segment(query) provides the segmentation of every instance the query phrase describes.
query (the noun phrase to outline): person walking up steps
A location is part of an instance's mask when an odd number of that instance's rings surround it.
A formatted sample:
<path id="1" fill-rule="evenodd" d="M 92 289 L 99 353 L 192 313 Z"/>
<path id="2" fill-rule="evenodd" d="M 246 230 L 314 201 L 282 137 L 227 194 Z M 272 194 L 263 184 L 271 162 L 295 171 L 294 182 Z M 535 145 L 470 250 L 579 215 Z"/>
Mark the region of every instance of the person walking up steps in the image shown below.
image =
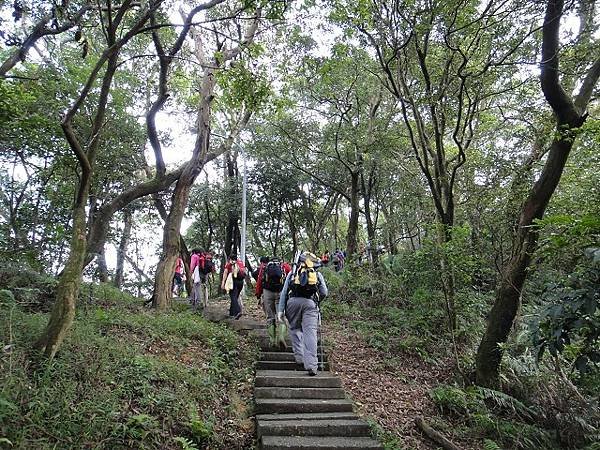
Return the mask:
<path id="1" fill-rule="evenodd" d="M 208 251 L 201 251 L 199 255 L 197 267 L 198 267 L 199 287 L 198 295 L 201 308 L 205 309 L 208 305 L 209 290 L 208 285 L 208 278 L 215 270 L 212 253 Z"/>
<path id="2" fill-rule="evenodd" d="M 178 257 L 176 261 L 173 280 L 172 289 L 172 293 L 174 297 L 179 297 L 182 293 L 183 288 L 184 284 L 184 265 L 182 257 Z"/>
<path id="3" fill-rule="evenodd" d="M 197 248 L 193 248 L 190 260 L 190 269 L 192 285 L 192 291 L 190 297 L 190 302 L 194 309 L 197 307 L 201 300 L 201 296 L 200 287 L 201 279 L 199 271 L 199 262 L 200 258 L 201 250 Z"/>
<path id="4" fill-rule="evenodd" d="M 291 272 L 287 275 L 280 297 L 277 314 L 278 322 L 283 322 L 283 315 L 287 317 L 290 328 L 289 332 L 296 362 L 308 371 L 308 375 L 313 376 L 317 374 L 318 364 L 317 352 L 319 317 L 319 312 L 316 298 L 318 294 L 320 301 L 327 296 L 328 290 L 323 275 L 317 271 L 321 264 L 319 259 L 312 253 L 305 252 L 300 255 L 295 262 Z"/>
<path id="5" fill-rule="evenodd" d="M 261 258 L 261 264 L 259 270 L 255 292 L 257 298 L 261 299 L 263 309 L 267 317 L 267 328 L 271 348 L 278 344 L 284 349 L 285 347 L 285 334 L 286 336 L 285 324 L 282 322 L 278 324 L 276 320 L 277 303 L 287 275 L 291 270 L 291 266 L 275 257 L 270 259 L 265 257 L 266 261 Z"/>
<path id="6" fill-rule="evenodd" d="M 229 312 L 229 316 L 237 320 L 242 316 L 242 306 L 239 298 L 244 285 L 244 281 L 246 274 L 246 269 L 244 263 L 238 259 L 236 254 L 232 253 L 229 258 L 229 260 L 226 264 L 224 270 L 220 289 L 225 290 L 229 293 L 231 302 Z"/>

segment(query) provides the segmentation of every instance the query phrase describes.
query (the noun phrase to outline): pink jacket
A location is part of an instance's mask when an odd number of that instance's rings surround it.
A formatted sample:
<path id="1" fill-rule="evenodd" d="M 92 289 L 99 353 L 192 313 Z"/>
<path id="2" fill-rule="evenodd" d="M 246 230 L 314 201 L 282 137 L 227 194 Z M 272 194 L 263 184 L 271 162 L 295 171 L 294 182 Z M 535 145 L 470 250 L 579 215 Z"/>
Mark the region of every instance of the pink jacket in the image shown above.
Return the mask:
<path id="1" fill-rule="evenodd" d="M 190 262 L 190 272 L 193 274 L 195 268 L 199 263 L 200 255 L 198 254 L 192 254 Z"/>

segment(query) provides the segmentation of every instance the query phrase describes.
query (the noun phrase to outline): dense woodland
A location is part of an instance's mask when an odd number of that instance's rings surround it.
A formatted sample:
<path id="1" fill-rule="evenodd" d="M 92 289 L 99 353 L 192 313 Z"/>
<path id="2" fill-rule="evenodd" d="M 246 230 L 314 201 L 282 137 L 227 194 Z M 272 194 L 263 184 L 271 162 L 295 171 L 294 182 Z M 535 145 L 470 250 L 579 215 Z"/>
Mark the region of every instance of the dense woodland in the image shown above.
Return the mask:
<path id="1" fill-rule="evenodd" d="M 465 449 L 600 448 L 600 113 L 598 101 L 600 69 L 600 15 L 594 1 L 360 0 L 356 1 L 176 0 L 14 0 L 0 4 L 0 448 L 253 448 L 251 426 L 241 412 L 252 370 L 253 345 L 172 301 L 172 273 L 179 254 L 188 265 L 192 247 L 210 250 L 217 260 L 241 249 L 242 173 L 248 173 L 246 264 L 254 268 L 260 255 L 276 255 L 290 260 L 298 248 L 316 253 L 345 249 L 347 263 L 342 271 L 323 270 L 332 294 L 324 306 L 325 323 L 338 333 L 351 332 L 386 365 L 386 374 L 410 365 L 427 407 L 420 414 Z M 373 427 L 388 448 L 435 448 L 406 429 L 374 416 Z M 354 395 L 374 390 L 367 379 Z M 410 385 L 406 378 L 393 376 L 398 386 Z M 219 299 L 217 272 L 211 294 Z M 356 362 L 378 371 L 372 360 Z"/>

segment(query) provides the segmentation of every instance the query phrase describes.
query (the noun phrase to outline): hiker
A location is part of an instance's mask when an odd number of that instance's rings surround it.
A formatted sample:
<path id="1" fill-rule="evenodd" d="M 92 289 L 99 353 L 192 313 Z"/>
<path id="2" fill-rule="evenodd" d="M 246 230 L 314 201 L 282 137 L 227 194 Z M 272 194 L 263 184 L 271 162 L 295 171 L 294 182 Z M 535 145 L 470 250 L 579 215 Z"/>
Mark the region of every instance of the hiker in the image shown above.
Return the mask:
<path id="1" fill-rule="evenodd" d="M 242 315 L 242 306 L 239 297 L 244 285 L 244 281 L 246 274 L 246 269 L 244 263 L 238 259 L 236 254 L 232 253 L 229 257 L 229 261 L 226 263 L 221 284 L 221 289 L 225 290 L 229 293 L 231 302 L 229 312 L 229 317 L 238 320 Z"/>
<path id="2" fill-rule="evenodd" d="M 334 255 L 334 265 L 336 256 L 337 258 L 338 263 L 336 267 L 336 271 L 340 271 L 344 268 L 345 264 L 346 252 L 339 249 L 337 249 Z"/>
<path id="3" fill-rule="evenodd" d="M 313 254 L 306 252 L 300 255 L 293 268 L 286 278 L 285 283 L 281 292 L 277 315 L 278 322 L 282 323 L 284 313 L 289 323 L 290 333 L 295 360 L 299 366 L 299 370 L 307 370 L 310 376 L 316 375 L 318 367 L 317 351 L 319 316 L 318 302 L 327 296 L 328 292 L 323 275 L 316 271 L 321 264 L 320 260 Z"/>
<path id="4" fill-rule="evenodd" d="M 199 282 L 198 299 L 202 310 L 208 306 L 208 298 L 209 294 L 208 289 L 208 275 L 212 274 L 215 270 L 212 253 L 208 251 L 202 251 L 199 253 L 198 264 L 198 274 Z"/>
<path id="5" fill-rule="evenodd" d="M 259 266 L 253 271 L 252 272 L 252 278 L 258 283 L 261 268 L 262 269 L 269 262 L 269 258 L 265 256 L 261 256 L 259 260 Z"/>
<path id="6" fill-rule="evenodd" d="M 321 257 L 321 261 L 323 266 L 327 266 L 329 263 L 330 257 L 330 253 L 327 249 L 322 255 Z"/>
<path id="7" fill-rule="evenodd" d="M 200 286 L 201 280 L 199 269 L 199 263 L 200 257 L 202 250 L 198 248 L 192 249 L 192 253 L 190 261 L 190 271 L 192 280 L 192 291 L 190 297 L 190 302 L 194 308 L 196 308 L 201 298 Z"/>
<path id="8" fill-rule="evenodd" d="M 179 297 L 183 288 L 184 281 L 183 277 L 184 271 L 184 266 L 182 258 L 178 257 L 176 261 L 175 269 L 173 278 L 172 289 L 172 293 L 174 297 Z"/>
<path id="9" fill-rule="evenodd" d="M 342 259 L 341 257 L 340 259 L 340 255 L 339 248 L 338 250 L 337 248 L 332 257 L 332 263 L 335 271 L 338 272 L 341 270 L 343 264 Z"/>
<path id="10" fill-rule="evenodd" d="M 283 323 L 278 326 L 276 319 L 277 303 L 287 275 L 291 270 L 290 265 L 276 257 L 270 258 L 261 257 L 261 262 L 255 290 L 255 294 L 262 306 L 267 318 L 267 329 L 271 348 L 278 344 L 285 349 L 285 328 Z"/>

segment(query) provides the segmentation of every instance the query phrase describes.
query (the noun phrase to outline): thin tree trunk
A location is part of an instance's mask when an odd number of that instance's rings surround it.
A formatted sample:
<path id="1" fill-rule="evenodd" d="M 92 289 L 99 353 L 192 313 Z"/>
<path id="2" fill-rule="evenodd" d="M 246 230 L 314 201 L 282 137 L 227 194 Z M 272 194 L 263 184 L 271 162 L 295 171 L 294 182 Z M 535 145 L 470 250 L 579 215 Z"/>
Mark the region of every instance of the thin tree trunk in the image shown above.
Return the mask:
<path id="1" fill-rule="evenodd" d="M 437 234 L 438 246 L 441 250 L 440 261 L 440 276 L 442 284 L 442 290 L 444 295 L 445 307 L 446 312 L 450 329 L 455 331 L 457 324 L 457 318 L 455 306 L 455 285 L 453 271 L 451 263 L 449 262 L 445 247 L 451 240 L 450 232 L 451 228 L 450 226 L 442 224 L 438 224 Z"/>
<path id="2" fill-rule="evenodd" d="M 356 253 L 357 249 L 359 218 L 359 195 L 360 191 L 359 184 L 359 172 L 357 171 L 351 173 L 350 211 L 347 239 L 346 244 L 346 251 L 349 259 Z"/>
<path id="3" fill-rule="evenodd" d="M 109 280 L 108 267 L 107 267 L 105 251 L 105 247 L 103 247 L 98 255 L 97 259 L 98 273 L 98 277 L 99 281 L 106 284 Z"/>
<path id="4" fill-rule="evenodd" d="M 115 275 L 114 282 L 115 287 L 120 288 L 122 287 L 124 280 L 124 267 L 125 257 L 127 253 L 127 248 L 130 239 L 132 226 L 132 212 L 127 208 L 124 212 L 124 226 L 123 231 L 119 245 L 117 253 L 117 263 Z"/>
<path id="5" fill-rule="evenodd" d="M 373 222 L 370 203 L 371 203 L 371 190 L 365 181 L 364 172 L 362 169 L 360 174 L 364 208 L 364 212 L 367 228 L 368 244 L 367 249 L 369 261 L 376 265 L 378 256 L 377 249 L 377 243 L 375 229 Z"/>

